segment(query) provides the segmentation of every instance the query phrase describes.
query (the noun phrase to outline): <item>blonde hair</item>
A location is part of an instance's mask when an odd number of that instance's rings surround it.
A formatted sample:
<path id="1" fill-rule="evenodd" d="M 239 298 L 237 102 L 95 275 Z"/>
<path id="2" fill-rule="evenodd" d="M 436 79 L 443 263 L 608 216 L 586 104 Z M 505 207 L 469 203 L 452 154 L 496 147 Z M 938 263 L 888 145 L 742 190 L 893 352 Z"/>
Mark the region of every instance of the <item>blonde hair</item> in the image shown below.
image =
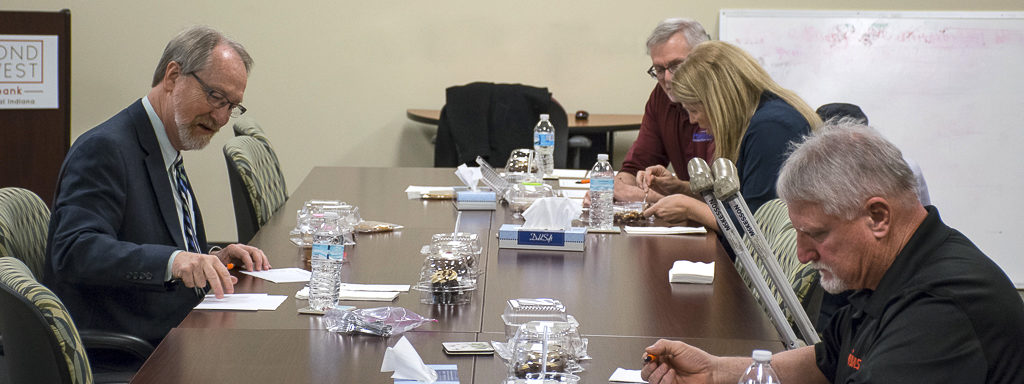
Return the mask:
<path id="1" fill-rule="evenodd" d="M 779 86 L 749 54 L 734 45 L 720 41 L 707 41 L 696 46 L 681 66 L 674 73 L 671 91 L 677 101 L 687 104 L 703 104 L 711 126 L 711 132 L 716 142 L 715 157 L 725 157 L 735 162 L 738 158 L 741 142 L 764 91 L 770 91 L 794 108 L 806 119 L 813 132 L 823 124 L 815 111 L 795 93 Z"/>

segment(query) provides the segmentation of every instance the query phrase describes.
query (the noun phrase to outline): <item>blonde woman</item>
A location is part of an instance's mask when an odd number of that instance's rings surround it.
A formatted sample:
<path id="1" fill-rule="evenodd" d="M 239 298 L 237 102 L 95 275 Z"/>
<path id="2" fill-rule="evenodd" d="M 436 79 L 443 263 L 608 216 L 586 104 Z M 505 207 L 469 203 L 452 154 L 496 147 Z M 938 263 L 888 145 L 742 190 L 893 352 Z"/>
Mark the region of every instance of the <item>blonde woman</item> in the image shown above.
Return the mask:
<path id="1" fill-rule="evenodd" d="M 737 167 L 743 196 L 752 212 L 764 203 L 776 197 L 775 183 L 787 153 L 789 144 L 821 126 L 821 121 L 813 109 L 793 92 L 780 87 L 748 53 L 729 43 L 718 41 L 700 43 L 674 72 L 670 93 L 688 111 L 690 120 L 712 133 L 716 144 L 714 158 L 724 157 L 733 161 Z M 637 173 L 638 183 L 666 196 L 644 212 L 646 216 L 654 215 L 670 223 L 695 222 L 718 232 L 718 226 L 710 210 L 704 201 L 691 196 L 688 182 L 675 178 L 664 166 L 656 165 Z M 687 172 L 676 168 L 675 172 Z"/>

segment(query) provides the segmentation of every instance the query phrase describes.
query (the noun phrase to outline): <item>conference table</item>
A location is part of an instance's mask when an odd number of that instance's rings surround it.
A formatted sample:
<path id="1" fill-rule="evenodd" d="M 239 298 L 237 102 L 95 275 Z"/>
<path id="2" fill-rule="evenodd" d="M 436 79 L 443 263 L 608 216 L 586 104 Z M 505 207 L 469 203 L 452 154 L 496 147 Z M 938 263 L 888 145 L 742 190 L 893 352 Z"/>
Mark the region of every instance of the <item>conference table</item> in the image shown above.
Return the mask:
<path id="1" fill-rule="evenodd" d="M 569 135 L 599 135 L 604 136 L 606 145 L 604 149 L 609 155 L 609 159 L 614 159 L 613 153 L 614 149 L 614 133 L 620 131 L 639 130 L 641 126 L 643 115 L 637 114 L 589 114 L 586 119 L 577 119 L 574 114 L 567 114 Z M 438 125 L 440 120 L 440 110 L 432 109 L 407 109 L 406 114 L 407 118 L 413 121 L 431 125 Z"/>
<path id="2" fill-rule="evenodd" d="M 498 248 L 496 233 L 502 223 L 523 223 L 504 205 L 492 211 L 458 211 L 451 200 L 407 199 L 406 186 L 452 186 L 460 183 L 451 168 L 423 168 L 319 167 L 313 169 L 284 205 L 249 243 L 262 248 L 275 268 L 294 267 L 309 269 L 310 249 L 293 245 L 287 235 L 295 225 L 296 213 L 308 199 L 339 199 L 358 206 L 363 219 L 399 224 L 405 227 L 392 232 L 357 235 L 357 244 L 351 247 L 341 276 L 345 283 L 416 284 L 424 258 L 419 250 L 436 234 L 457 231 L 477 234 L 484 250 L 479 262 L 485 273 L 478 278 L 478 287 L 468 303 L 451 306 L 422 304 L 420 291 L 402 292 L 394 302 L 343 301 L 339 304 L 368 308 L 384 306 L 404 307 L 420 315 L 438 320 L 397 336 L 343 335 L 326 331 L 321 317 L 296 312 L 308 303 L 293 296 L 305 283 L 275 283 L 232 271 L 239 280 L 235 293 L 264 293 L 290 296 L 274 311 L 194 310 L 172 330 L 133 379 L 133 383 L 273 383 L 282 382 L 321 383 L 394 383 L 390 373 L 379 372 L 385 350 L 405 335 L 427 364 L 455 364 L 461 383 L 499 383 L 509 372 L 498 355 L 456 356 L 443 353 L 441 341 L 506 341 L 501 317 L 508 299 L 544 297 L 558 299 L 579 322 L 581 334 L 589 340 L 587 352 L 593 358 L 582 362 L 581 382 L 605 382 L 616 368 L 640 369 L 642 349 L 661 338 L 679 339 L 715 354 L 748 355 L 752 349 L 783 350 L 781 339 L 746 287 L 714 235 L 659 235 L 587 234 L 584 252 Z M 715 261 L 715 278 L 712 284 L 669 284 L 668 271 L 675 260 Z"/>

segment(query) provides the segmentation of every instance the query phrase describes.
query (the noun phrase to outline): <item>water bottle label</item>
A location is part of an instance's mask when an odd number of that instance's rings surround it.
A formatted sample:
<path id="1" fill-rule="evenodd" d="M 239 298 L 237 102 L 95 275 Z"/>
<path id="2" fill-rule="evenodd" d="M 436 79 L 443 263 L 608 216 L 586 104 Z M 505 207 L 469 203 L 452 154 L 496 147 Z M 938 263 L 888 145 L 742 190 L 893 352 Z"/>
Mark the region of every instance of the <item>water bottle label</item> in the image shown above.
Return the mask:
<path id="1" fill-rule="evenodd" d="M 324 243 L 314 243 L 312 246 L 311 257 L 315 259 L 319 258 L 320 259 L 324 259 L 328 258 L 329 246 L 331 245 Z"/>
<path id="2" fill-rule="evenodd" d="M 333 244 L 329 246 L 327 255 L 329 259 L 336 260 L 343 260 L 345 254 L 344 249 L 344 245 L 340 244 Z"/>
<path id="3" fill-rule="evenodd" d="M 554 133 L 534 133 L 534 146 L 554 146 Z"/>
<path id="4" fill-rule="evenodd" d="M 614 179 L 608 178 L 590 178 L 590 190 L 598 192 L 603 191 L 613 191 L 614 187 Z"/>
<path id="5" fill-rule="evenodd" d="M 344 260 L 344 246 L 341 244 L 314 243 L 312 247 L 311 257 L 315 259 L 325 259 Z"/>

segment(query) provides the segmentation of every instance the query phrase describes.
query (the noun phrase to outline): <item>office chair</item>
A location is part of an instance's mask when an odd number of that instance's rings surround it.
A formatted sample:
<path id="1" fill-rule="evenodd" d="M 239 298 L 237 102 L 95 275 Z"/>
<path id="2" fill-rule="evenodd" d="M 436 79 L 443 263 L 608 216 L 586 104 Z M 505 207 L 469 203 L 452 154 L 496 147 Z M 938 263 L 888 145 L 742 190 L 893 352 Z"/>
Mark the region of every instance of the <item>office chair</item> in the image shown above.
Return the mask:
<path id="1" fill-rule="evenodd" d="M 499 84 L 478 82 L 446 88 L 446 103 L 441 112 L 435 146 L 434 167 L 455 167 L 461 164 L 476 165 L 475 159 L 478 155 L 491 164 L 502 167 L 513 149 L 533 147 L 533 128 L 539 120 L 539 114 L 548 114 L 555 129 L 555 168 L 565 168 L 567 163 L 568 143 L 568 120 L 564 109 L 551 96 L 547 89 L 517 84 Z"/>
<path id="2" fill-rule="evenodd" d="M 30 271 L 36 276 L 42 276 L 45 260 L 45 247 L 50 216 L 50 212 L 45 202 L 33 192 L 26 189 L 14 187 L 0 188 L 0 256 L 15 256 L 28 266 Z"/>
<path id="3" fill-rule="evenodd" d="M 0 189 L 0 262 L 12 265 L 11 261 L 16 260 L 28 274 L 27 278 L 37 285 L 34 276 L 42 276 L 45 260 L 46 237 L 50 216 L 50 212 L 46 205 L 35 193 L 21 188 L 9 187 Z M 155 348 L 149 343 L 132 335 L 106 331 L 83 330 L 79 333 L 76 329 L 75 336 L 78 341 L 77 345 L 84 345 L 87 350 L 123 352 L 126 356 L 139 362 L 144 361 Z M 12 317 L 17 315 L 5 301 L 0 307 L 4 309 L 0 315 L 0 354 L 13 378 L 17 373 L 20 356 L 24 356 L 23 347 L 20 343 L 25 336 L 19 326 L 10 327 L 11 322 L 23 321 Z M 103 371 L 97 371 L 96 382 L 128 382 L 138 367 L 126 365 L 122 367 L 116 367 Z M 16 379 L 12 382 L 52 382 L 47 380 L 38 380 L 24 381 Z M 0 278 L 8 278 L 8 272 L 0 270 Z M 81 382 L 79 381 L 55 381 L 59 382 Z"/>
<path id="4" fill-rule="evenodd" d="M 84 342 L 89 336 L 80 335 L 65 306 L 50 290 L 38 283 L 26 265 L 15 257 L 0 257 L 0 313 L 0 331 L 4 336 L 4 358 L 10 380 L 15 383 L 37 383 L 41 384 L 58 383 L 128 383 L 134 374 L 134 370 L 122 371 L 94 372 L 85 349 L 93 349 Z M 153 347 L 141 339 L 135 338 L 133 348 L 121 349 L 142 360 L 152 352 Z"/>
<path id="5" fill-rule="evenodd" d="M 228 141 L 223 150 L 227 166 L 236 219 L 237 230 L 240 243 L 247 243 L 264 224 L 270 219 L 271 215 L 283 206 L 288 197 L 283 176 L 273 149 L 267 144 L 251 136 L 236 136 Z"/>
<path id="6" fill-rule="evenodd" d="M 796 250 L 796 232 L 790 221 L 786 203 L 779 199 L 774 199 L 765 203 L 755 212 L 754 217 L 788 279 L 791 285 L 788 289 L 793 289 L 813 325 L 818 315 L 824 289 L 819 285 L 820 276 L 818 272 L 808 264 L 803 264 L 797 259 Z M 741 264 L 737 263 L 736 268 L 742 278 L 762 307 L 758 292 L 754 289 L 749 272 L 744 269 Z M 755 257 L 755 261 L 769 286 L 775 294 L 777 300 L 782 306 L 782 298 L 778 290 L 769 277 L 759 257 Z M 744 240 L 748 249 L 755 249 L 745 235 Z M 798 327 L 793 326 L 794 330 L 799 333 Z M 794 323 L 791 317 L 790 324 Z"/>

